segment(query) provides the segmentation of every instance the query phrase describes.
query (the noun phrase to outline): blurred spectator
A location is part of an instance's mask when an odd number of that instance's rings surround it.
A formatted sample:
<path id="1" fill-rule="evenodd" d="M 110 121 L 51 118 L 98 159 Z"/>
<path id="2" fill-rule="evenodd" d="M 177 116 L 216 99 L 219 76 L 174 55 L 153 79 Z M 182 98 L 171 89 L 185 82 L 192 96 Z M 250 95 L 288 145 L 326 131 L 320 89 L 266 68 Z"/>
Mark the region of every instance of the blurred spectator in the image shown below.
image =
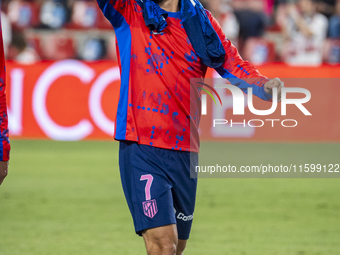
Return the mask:
<path id="1" fill-rule="evenodd" d="M 97 5 L 94 1 L 75 1 L 73 7 L 72 16 L 72 20 L 73 24 L 80 28 L 87 28 L 96 27 L 97 24 L 99 20 L 98 15 L 99 17 L 99 13 Z"/>
<path id="2" fill-rule="evenodd" d="M 4 12 L 1 11 L 1 23 L 2 27 L 3 41 L 5 56 L 7 56 L 8 50 L 8 48 L 11 42 L 12 38 L 12 30 L 10 22 L 7 16 Z"/>
<path id="3" fill-rule="evenodd" d="M 222 27 L 223 31 L 228 39 L 235 45 L 237 46 L 239 33 L 239 24 L 233 12 L 233 10 L 231 4 L 231 0 L 208 0 L 210 1 L 203 2 L 205 7 L 209 10 Z"/>
<path id="4" fill-rule="evenodd" d="M 8 7 L 8 16 L 12 24 L 16 27 L 22 29 L 20 28 L 25 28 L 34 27 L 39 23 L 38 12 L 39 12 L 39 8 L 36 2 L 34 1 L 22 1 L 14 0 L 9 2 Z"/>
<path id="5" fill-rule="evenodd" d="M 233 5 L 235 9 L 235 14 L 239 22 L 240 26 L 240 38 L 242 42 L 246 41 L 249 37 L 261 37 L 264 33 L 266 25 L 268 20 L 266 15 L 264 11 L 265 9 L 265 5 L 266 1 L 258 0 L 234 0 Z"/>
<path id="6" fill-rule="evenodd" d="M 277 0 L 277 8 L 275 17 L 276 23 L 282 30 L 285 27 L 287 18 L 289 14 L 288 15 L 288 10 L 290 5 L 294 4 L 294 1 L 284 0 Z"/>
<path id="7" fill-rule="evenodd" d="M 100 38 L 91 38 L 87 40 L 86 39 L 83 49 L 80 54 L 80 58 L 87 61 L 94 61 L 99 60 L 105 58 L 106 54 L 106 45 L 105 40 L 104 40 Z"/>
<path id="8" fill-rule="evenodd" d="M 317 11 L 324 15 L 328 18 L 330 18 L 334 13 L 337 0 L 317 0 Z"/>
<path id="9" fill-rule="evenodd" d="M 233 0 L 233 5 L 235 9 L 242 10 L 246 9 L 251 10 L 257 12 L 265 13 L 268 16 L 272 14 L 274 2 L 273 0 Z"/>
<path id="10" fill-rule="evenodd" d="M 299 0 L 298 5 L 294 4 L 288 4 L 287 11 L 288 15 L 285 21 L 285 26 L 283 27 L 286 40 L 285 48 L 283 52 L 283 59 L 288 63 L 294 65 L 320 65 L 322 62 L 322 47 L 325 40 L 326 39 L 328 23 L 327 18 L 323 15 L 316 12 L 317 5 L 315 1 L 311 0 Z"/>
<path id="11" fill-rule="evenodd" d="M 244 47 L 243 54 L 244 59 L 246 59 L 252 63 L 256 65 L 261 65 L 269 62 L 273 62 L 275 59 L 275 47 L 274 43 L 270 41 L 263 38 L 258 38 L 254 37 L 248 39 Z"/>
<path id="12" fill-rule="evenodd" d="M 336 10 L 334 15 L 330 18 L 329 23 L 329 37 L 335 39 L 340 39 L 340 1 L 338 1 L 336 5 Z"/>
<path id="13" fill-rule="evenodd" d="M 38 55 L 33 48 L 29 47 L 27 43 L 26 39 L 23 33 L 21 32 L 15 32 L 14 34 L 13 32 L 12 42 L 9 48 L 8 55 L 9 59 L 11 59 L 22 64 L 32 64 L 39 60 L 39 56 Z"/>
<path id="14" fill-rule="evenodd" d="M 58 1 L 48 0 L 43 3 L 41 7 L 40 14 L 40 21 L 43 27 L 57 29 L 63 27 L 66 22 L 67 22 L 68 16 L 68 12 L 66 4 L 65 4 L 60 1 Z"/>
<path id="15" fill-rule="evenodd" d="M 340 40 L 333 39 L 329 39 L 324 43 L 323 56 L 324 62 L 331 64 L 336 64 L 340 63 Z"/>

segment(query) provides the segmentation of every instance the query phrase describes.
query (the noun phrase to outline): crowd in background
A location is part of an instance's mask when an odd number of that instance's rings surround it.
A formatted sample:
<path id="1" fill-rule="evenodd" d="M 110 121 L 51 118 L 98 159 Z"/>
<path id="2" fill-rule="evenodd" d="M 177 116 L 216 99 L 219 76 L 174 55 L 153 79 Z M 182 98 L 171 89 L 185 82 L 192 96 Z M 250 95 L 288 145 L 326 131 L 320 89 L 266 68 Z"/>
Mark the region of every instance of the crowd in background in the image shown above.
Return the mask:
<path id="1" fill-rule="evenodd" d="M 263 64 L 269 62 L 282 61 L 292 65 L 312 65 L 316 66 L 326 62 L 333 64 L 340 63 L 340 0 L 201 0 L 202 4 L 209 10 L 218 21 L 226 35 L 238 48 L 243 57 L 255 64 Z M 115 37 L 110 24 L 103 16 L 97 6 L 96 1 L 92 0 L 2 0 L 2 31 L 4 35 L 5 50 L 8 59 L 28 64 L 45 59 L 58 60 L 66 58 L 75 58 L 88 61 L 94 61 L 104 59 L 116 60 Z"/>

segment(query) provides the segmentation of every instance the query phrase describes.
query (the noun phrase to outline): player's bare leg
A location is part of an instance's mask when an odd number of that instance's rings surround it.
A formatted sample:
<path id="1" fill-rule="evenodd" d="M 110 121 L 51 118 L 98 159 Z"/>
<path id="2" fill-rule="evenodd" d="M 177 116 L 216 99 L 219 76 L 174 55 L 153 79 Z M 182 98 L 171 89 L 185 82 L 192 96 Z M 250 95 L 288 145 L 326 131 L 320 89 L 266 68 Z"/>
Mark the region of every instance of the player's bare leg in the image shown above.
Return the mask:
<path id="1" fill-rule="evenodd" d="M 143 237 L 145 242 L 147 253 L 149 255 L 175 255 L 178 243 L 177 228 L 175 224 L 171 224 L 173 225 L 169 225 L 150 229 L 146 230 L 143 234 Z M 176 254 L 180 254 L 182 253 L 178 253 Z"/>
<path id="2" fill-rule="evenodd" d="M 176 255 L 183 255 L 184 250 L 185 250 L 187 242 L 187 240 L 180 240 L 179 238 L 176 252 Z"/>

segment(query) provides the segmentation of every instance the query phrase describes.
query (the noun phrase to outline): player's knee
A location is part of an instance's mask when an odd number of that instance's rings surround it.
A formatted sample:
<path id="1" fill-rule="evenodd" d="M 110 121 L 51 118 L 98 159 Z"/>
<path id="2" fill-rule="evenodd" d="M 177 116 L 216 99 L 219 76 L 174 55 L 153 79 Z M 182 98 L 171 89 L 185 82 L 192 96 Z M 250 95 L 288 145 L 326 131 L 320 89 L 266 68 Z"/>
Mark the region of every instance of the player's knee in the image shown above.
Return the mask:
<path id="1" fill-rule="evenodd" d="M 154 250 L 155 252 L 157 249 L 157 253 L 155 254 L 174 255 L 176 254 L 177 246 L 177 240 L 172 238 L 168 238 L 164 237 L 165 238 L 156 239 L 152 240 L 152 245 L 149 245 L 148 254 L 152 255 Z"/>
<path id="2" fill-rule="evenodd" d="M 167 242 L 165 242 L 161 244 L 160 249 L 162 253 L 161 254 L 171 255 L 175 255 L 176 254 L 176 250 L 177 246 L 175 242 L 169 241 Z"/>

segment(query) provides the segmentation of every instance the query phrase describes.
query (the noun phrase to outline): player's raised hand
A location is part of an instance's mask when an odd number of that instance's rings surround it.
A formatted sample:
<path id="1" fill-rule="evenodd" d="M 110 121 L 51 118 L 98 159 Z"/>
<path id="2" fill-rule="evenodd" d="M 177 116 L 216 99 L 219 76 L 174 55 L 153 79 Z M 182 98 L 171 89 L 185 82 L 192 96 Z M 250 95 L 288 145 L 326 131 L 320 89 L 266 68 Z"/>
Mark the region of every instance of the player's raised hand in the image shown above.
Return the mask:
<path id="1" fill-rule="evenodd" d="M 277 87 L 277 92 L 278 102 L 282 101 L 281 100 L 281 90 L 284 84 L 279 78 L 274 78 L 276 79 L 272 79 L 265 84 L 264 87 L 266 93 L 272 95 L 273 95 L 273 88 Z"/>
<path id="2" fill-rule="evenodd" d="M 1 185 L 4 179 L 7 175 L 8 171 L 8 167 L 9 163 L 8 161 L 0 161 L 0 185 Z"/>

